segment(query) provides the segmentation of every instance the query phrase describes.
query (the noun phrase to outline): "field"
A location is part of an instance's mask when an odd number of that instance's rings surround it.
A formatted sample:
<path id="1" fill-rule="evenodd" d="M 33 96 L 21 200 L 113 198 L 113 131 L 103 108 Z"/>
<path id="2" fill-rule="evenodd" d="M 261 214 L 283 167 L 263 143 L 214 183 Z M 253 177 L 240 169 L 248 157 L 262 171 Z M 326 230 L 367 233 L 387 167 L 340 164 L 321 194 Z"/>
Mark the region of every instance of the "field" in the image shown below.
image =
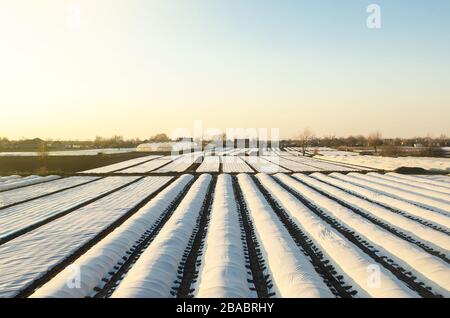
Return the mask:
<path id="1" fill-rule="evenodd" d="M 294 152 L 275 149 L 253 156 L 257 152 L 251 149 L 217 151 L 216 156 L 199 153 L 183 156 L 146 155 L 65 176 L 7 176 L 0 179 L 0 297 L 110 297 L 114 298 L 159 297 L 225 297 L 251 298 L 284 297 L 403 297 L 450 297 L 450 177 L 446 175 L 406 175 L 344 162 L 333 162 L 301 156 Z"/>
<path id="2" fill-rule="evenodd" d="M 73 150 L 51 151 L 47 152 L 47 156 L 94 156 L 100 154 L 120 154 L 133 152 L 137 149 L 133 148 L 105 148 L 101 149 L 93 149 Z M 3 156 L 11 157 L 16 156 L 14 157 L 19 157 L 26 156 L 24 157 L 35 156 L 40 156 L 39 152 L 18 151 L 12 152 L 4 152 L 0 152 L 0 157 Z"/>
<path id="3" fill-rule="evenodd" d="M 401 157 L 397 158 L 365 156 L 324 156 L 324 159 L 336 162 L 368 166 L 378 169 L 389 170 L 394 170 L 401 167 L 416 167 L 433 171 L 446 171 L 450 174 L 450 159 L 446 158 L 415 157 Z"/>
<path id="4" fill-rule="evenodd" d="M 138 152 L 133 152 L 129 153 L 122 153 L 98 155 L 81 155 L 49 156 L 45 158 L 41 158 L 36 156 L 0 156 L 0 175 L 7 176 L 13 174 L 20 174 L 24 175 L 29 174 L 61 174 L 74 173 L 80 171 L 92 169 L 122 162 L 131 159 L 146 156 L 149 154 Z M 165 152 L 166 153 L 151 153 L 155 155 L 161 154 L 166 155 L 169 153 Z"/>
<path id="5" fill-rule="evenodd" d="M 420 157 L 405 156 L 399 157 L 387 157 L 377 156 L 359 155 L 353 152 L 338 151 L 328 148 L 310 148 L 306 151 L 312 155 L 316 149 L 317 154 L 314 158 L 325 160 L 333 163 L 337 163 L 355 165 L 389 171 L 401 168 L 417 168 L 423 171 L 446 173 L 450 173 L 450 158 Z M 302 150 L 299 148 L 293 147 L 288 149 L 289 153 L 295 155 L 295 154 L 300 155 Z"/>

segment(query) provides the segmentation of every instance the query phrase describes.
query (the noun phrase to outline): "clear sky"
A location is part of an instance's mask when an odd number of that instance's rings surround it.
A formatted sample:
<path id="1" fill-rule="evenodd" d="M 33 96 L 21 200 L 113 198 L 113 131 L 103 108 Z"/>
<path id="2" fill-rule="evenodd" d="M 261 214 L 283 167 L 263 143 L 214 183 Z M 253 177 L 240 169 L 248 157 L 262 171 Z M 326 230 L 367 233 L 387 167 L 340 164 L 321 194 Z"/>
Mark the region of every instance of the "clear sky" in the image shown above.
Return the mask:
<path id="1" fill-rule="evenodd" d="M 194 119 L 203 120 L 204 127 L 280 127 L 282 137 L 292 137 L 307 126 L 319 135 L 332 134 L 338 135 L 363 134 L 378 130 L 385 136 L 404 136 L 450 134 L 450 0 L 319 0 L 30 0 L 0 0 L 0 135 L 12 138 L 28 137 L 93 139 L 96 135 L 109 136 L 114 134 L 145 138 L 157 132 L 169 132 L 178 127 L 192 128 Z M 373 2 L 381 6 L 382 29 L 370 29 L 366 27 L 367 6 Z M 78 7 L 80 14 L 79 25 L 76 18 Z"/>

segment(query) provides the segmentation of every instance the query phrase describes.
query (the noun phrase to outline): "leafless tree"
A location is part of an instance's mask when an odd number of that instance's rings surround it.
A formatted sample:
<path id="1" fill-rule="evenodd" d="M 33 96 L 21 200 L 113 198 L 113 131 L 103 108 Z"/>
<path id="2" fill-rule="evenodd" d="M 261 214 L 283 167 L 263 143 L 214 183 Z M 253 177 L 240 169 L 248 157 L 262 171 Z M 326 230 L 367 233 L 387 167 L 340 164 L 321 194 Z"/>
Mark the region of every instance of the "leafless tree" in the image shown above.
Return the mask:
<path id="1" fill-rule="evenodd" d="M 448 143 L 449 139 L 446 134 L 441 134 L 438 139 L 439 144 L 441 147 L 445 147 Z"/>
<path id="2" fill-rule="evenodd" d="M 151 137 L 150 137 L 149 141 L 154 142 L 166 142 L 170 141 L 170 138 L 164 133 L 160 133 L 155 135 Z"/>
<path id="3" fill-rule="evenodd" d="M 305 156 L 306 152 L 306 149 L 314 139 L 314 134 L 310 129 L 306 128 L 299 136 L 298 138 L 302 149 L 303 156 Z"/>
<path id="4" fill-rule="evenodd" d="M 380 132 L 374 132 L 369 134 L 368 139 L 369 146 L 373 147 L 375 152 L 376 154 L 377 152 L 377 147 L 382 145 L 382 136 Z"/>
<path id="5" fill-rule="evenodd" d="M 40 159 L 44 159 L 48 157 L 48 145 L 46 141 L 42 141 L 39 146 L 38 149 L 38 154 Z"/>

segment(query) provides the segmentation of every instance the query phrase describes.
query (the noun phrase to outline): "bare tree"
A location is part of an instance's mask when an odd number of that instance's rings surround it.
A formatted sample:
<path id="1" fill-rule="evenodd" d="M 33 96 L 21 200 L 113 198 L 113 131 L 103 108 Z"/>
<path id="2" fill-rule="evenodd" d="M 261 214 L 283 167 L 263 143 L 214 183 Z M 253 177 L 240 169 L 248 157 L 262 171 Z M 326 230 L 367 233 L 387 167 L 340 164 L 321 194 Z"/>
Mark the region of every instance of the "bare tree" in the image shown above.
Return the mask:
<path id="1" fill-rule="evenodd" d="M 438 139 L 439 145 L 442 147 L 448 146 L 447 145 L 449 141 L 449 139 L 446 134 L 441 134 Z"/>
<path id="2" fill-rule="evenodd" d="M 314 133 L 310 130 L 307 128 L 299 135 L 298 139 L 299 138 L 300 145 L 302 149 L 303 156 L 305 156 L 306 152 L 306 149 L 314 139 Z"/>
<path id="3" fill-rule="evenodd" d="M 377 153 L 377 147 L 382 145 L 382 136 L 380 132 L 374 132 L 369 134 L 368 139 L 369 146 L 374 148 L 375 153 Z"/>
<path id="4" fill-rule="evenodd" d="M 46 141 L 42 141 L 38 147 L 38 154 L 40 159 L 44 159 L 48 157 L 48 145 Z"/>
<path id="5" fill-rule="evenodd" d="M 169 142 L 170 140 L 170 138 L 164 133 L 160 133 L 150 137 L 149 141 L 150 140 L 152 142 Z"/>

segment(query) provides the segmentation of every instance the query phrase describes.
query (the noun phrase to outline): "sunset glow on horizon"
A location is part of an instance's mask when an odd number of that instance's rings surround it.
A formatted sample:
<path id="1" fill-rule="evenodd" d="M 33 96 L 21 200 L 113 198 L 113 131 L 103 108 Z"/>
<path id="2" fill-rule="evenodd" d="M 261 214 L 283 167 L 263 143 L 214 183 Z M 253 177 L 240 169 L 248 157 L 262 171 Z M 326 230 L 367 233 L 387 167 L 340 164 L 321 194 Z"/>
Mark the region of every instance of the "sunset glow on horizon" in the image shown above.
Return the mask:
<path id="1" fill-rule="evenodd" d="M 171 131 L 180 127 L 192 128 L 194 120 L 202 120 L 205 127 L 255 127 L 280 128 L 281 138 L 294 137 L 307 126 L 318 135 L 332 135 L 342 136 L 380 131 L 386 137 L 405 137 L 450 134 L 450 2 L 443 0 L 421 1 L 350 1 L 256 0 L 241 1 L 197 0 L 128 0 L 40 0 L 2 0 L 0 6 L 0 106 L 1 114 L 0 137 L 16 138 L 92 139 L 97 135 L 147 138 L 152 134 Z M 382 10 L 382 27 L 376 30 L 367 28 L 367 5 L 378 3 Z"/>

